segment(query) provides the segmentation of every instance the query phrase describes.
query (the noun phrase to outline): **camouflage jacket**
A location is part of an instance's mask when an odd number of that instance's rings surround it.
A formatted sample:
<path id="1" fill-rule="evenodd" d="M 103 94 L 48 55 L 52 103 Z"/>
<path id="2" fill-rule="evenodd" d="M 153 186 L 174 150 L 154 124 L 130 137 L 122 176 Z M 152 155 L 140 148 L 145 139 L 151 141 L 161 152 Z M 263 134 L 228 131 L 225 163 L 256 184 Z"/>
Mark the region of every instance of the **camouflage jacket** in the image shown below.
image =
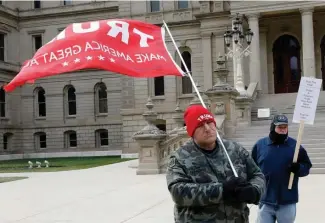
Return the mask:
<path id="1" fill-rule="evenodd" d="M 206 153 L 196 146 L 193 141 L 191 141 L 177 150 L 170 157 L 167 167 L 166 174 L 168 188 L 175 204 L 174 211 L 175 223 L 249 223 L 249 209 L 246 203 L 230 204 L 224 204 L 222 193 L 223 191 L 222 182 L 234 175 L 225 153 L 221 145 L 211 153 Z M 262 173 L 251 157 L 248 151 L 238 144 L 232 141 L 222 140 L 237 172 L 239 176 L 242 176 L 258 189 L 260 198 L 264 192 L 265 184 L 265 179 Z"/>

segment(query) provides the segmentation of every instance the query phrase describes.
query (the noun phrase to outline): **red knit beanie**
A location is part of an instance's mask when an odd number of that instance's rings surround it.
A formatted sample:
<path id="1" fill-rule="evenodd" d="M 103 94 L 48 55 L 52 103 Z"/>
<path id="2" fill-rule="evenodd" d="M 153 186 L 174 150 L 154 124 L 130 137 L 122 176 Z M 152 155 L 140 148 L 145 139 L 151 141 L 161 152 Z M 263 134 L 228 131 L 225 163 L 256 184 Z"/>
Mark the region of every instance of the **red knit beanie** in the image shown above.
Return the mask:
<path id="1" fill-rule="evenodd" d="M 194 132 L 196 129 L 202 122 L 211 121 L 216 125 L 216 123 L 212 113 L 201 105 L 190 105 L 186 110 L 184 114 L 184 119 L 186 126 L 188 135 L 191 137 L 193 136 Z"/>

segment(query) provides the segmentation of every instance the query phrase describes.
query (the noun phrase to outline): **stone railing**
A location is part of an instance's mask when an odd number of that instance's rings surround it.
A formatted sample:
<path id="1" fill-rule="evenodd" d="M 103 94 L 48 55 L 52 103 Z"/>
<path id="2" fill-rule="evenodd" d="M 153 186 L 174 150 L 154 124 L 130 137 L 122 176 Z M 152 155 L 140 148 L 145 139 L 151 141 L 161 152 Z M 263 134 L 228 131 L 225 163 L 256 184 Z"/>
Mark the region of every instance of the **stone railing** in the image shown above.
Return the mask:
<path id="1" fill-rule="evenodd" d="M 143 114 L 144 118 L 147 122 L 147 125 L 141 130 L 135 133 L 133 137 L 137 142 L 139 146 L 139 163 L 137 171 L 137 174 L 155 174 L 164 173 L 166 168 L 167 163 L 171 154 L 180 147 L 189 141 L 190 139 L 186 131 L 186 127 L 184 126 L 183 113 L 178 104 L 173 115 L 174 122 L 176 126 L 173 130 L 167 133 L 167 132 L 160 130 L 154 125 L 158 115 L 153 109 L 154 106 L 149 96 L 146 106 L 148 110 Z M 249 95 L 247 97 L 243 98 L 236 89 L 227 83 L 227 78 L 228 72 L 225 61 L 223 56 L 219 56 L 217 63 L 218 66 L 213 75 L 213 82 L 216 83 L 211 89 L 203 92 L 198 84 L 197 85 L 198 90 L 207 108 L 214 114 L 217 126 L 217 129 L 220 135 L 229 137 L 234 133 L 237 123 L 250 123 L 250 110 L 256 94 L 256 85 L 252 84 L 249 89 Z M 190 104 L 201 104 L 198 95 L 194 93 L 194 97 Z"/>
<path id="2" fill-rule="evenodd" d="M 161 152 L 160 157 L 160 168 L 161 172 L 165 172 L 168 161 L 171 154 L 180 147 L 184 145 L 186 142 L 190 140 L 189 136 L 188 136 L 186 131 L 186 127 L 183 127 L 177 131 L 177 133 L 170 134 L 168 138 L 164 141 L 160 143 Z"/>

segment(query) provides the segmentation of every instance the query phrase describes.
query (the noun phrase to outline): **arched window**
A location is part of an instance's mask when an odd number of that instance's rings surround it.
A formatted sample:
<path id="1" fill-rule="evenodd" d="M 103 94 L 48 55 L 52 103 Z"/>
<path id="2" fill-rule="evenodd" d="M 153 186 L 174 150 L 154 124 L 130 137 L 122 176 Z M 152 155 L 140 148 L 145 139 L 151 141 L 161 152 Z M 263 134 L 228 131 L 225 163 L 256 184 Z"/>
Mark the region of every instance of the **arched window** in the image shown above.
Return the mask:
<path id="1" fill-rule="evenodd" d="M 274 42 L 273 47 L 273 54 L 274 76 L 274 85 L 275 93 L 288 93 L 297 92 L 299 88 L 299 85 L 301 77 L 300 51 L 300 45 L 298 41 L 294 36 L 288 35 L 282 35 Z"/>
<path id="2" fill-rule="evenodd" d="M 179 50 L 183 59 L 185 63 L 184 64 L 179 56 L 178 52 L 176 52 L 175 56 L 175 60 L 178 65 L 179 65 L 183 72 L 187 73 L 185 66 L 186 65 L 189 71 L 189 74 L 192 75 L 192 55 L 191 50 L 190 48 L 186 46 L 183 46 L 179 48 Z M 180 78 L 177 77 L 176 82 L 177 80 L 178 95 L 180 96 L 185 94 L 190 94 L 193 92 L 192 88 L 192 84 L 190 78 L 185 76 Z"/>
<path id="3" fill-rule="evenodd" d="M 108 112 L 107 95 L 107 88 L 105 84 L 103 83 L 99 83 L 95 85 L 95 100 L 96 114 L 105 114 Z"/>
<path id="4" fill-rule="evenodd" d="M 41 87 L 36 87 L 34 91 L 34 97 L 35 113 L 35 117 L 39 118 L 44 117 L 46 117 L 46 97 L 45 90 Z"/>
<path id="5" fill-rule="evenodd" d="M 75 88 L 71 85 L 64 87 L 64 100 L 65 110 L 65 114 L 69 116 L 73 116 L 76 115 L 77 111 L 76 104 L 76 99 Z"/>

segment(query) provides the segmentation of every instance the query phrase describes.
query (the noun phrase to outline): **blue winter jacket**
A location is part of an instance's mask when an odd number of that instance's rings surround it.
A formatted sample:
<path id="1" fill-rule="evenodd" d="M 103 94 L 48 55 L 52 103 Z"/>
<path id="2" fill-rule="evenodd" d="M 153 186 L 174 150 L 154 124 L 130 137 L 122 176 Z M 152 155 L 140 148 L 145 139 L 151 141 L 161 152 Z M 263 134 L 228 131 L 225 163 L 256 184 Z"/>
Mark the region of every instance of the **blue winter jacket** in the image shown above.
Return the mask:
<path id="1" fill-rule="evenodd" d="M 300 165 L 300 169 L 299 174 L 294 174 L 294 180 L 292 185 L 292 189 L 288 189 L 290 174 L 288 167 L 293 161 L 296 143 L 295 139 L 288 137 L 284 144 L 274 144 L 268 136 L 257 141 L 252 150 L 252 156 L 257 165 L 258 165 L 264 174 L 266 179 L 266 190 L 260 201 L 261 204 L 278 205 L 297 203 L 299 199 L 298 190 L 298 185 L 299 177 L 307 176 L 312 165 L 305 149 L 301 145 L 297 161 Z"/>

